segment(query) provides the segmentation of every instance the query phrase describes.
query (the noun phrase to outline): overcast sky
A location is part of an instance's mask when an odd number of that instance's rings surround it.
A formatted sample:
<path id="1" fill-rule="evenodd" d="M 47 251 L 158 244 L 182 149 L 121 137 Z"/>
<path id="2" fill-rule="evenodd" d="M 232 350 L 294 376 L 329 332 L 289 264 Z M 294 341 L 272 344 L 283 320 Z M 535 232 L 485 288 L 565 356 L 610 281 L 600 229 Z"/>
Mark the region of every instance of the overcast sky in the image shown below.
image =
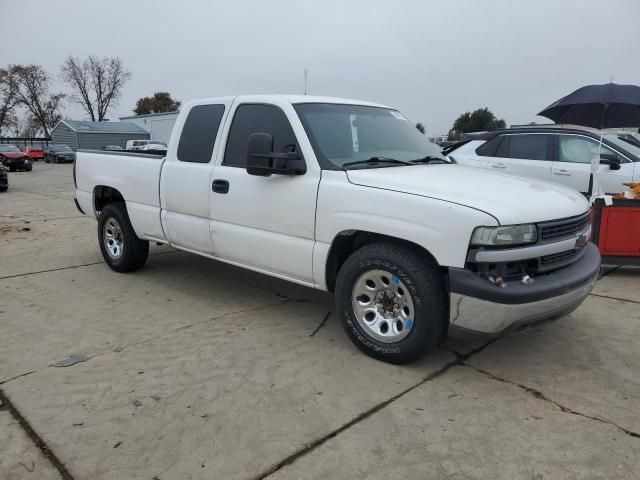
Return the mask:
<path id="1" fill-rule="evenodd" d="M 545 120 L 534 115 L 555 100 L 586 84 L 614 82 L 640 84 L 640 0 L 483 0 L 389 0 L 229 0 L 225 1 L 167 0 L 0 0 L 0 67 L 13 63 L 37 63 L 58 77 L 60 65 L 67 55 L 119 56 L 133 73 L 119 104 L 109 115 L 113 119 L 130 113 L 137 99 L 163 89 L 183 101 L 201 97 L 250 93 L 302 93 L 304 67 L 309 70 L 308 93 L 377 101 L 395 106 L 413 121 L 423 121 L 429 134 L 445 133 L 459 113 L 486 106 L 510 125 Z M 67 101 L 63 114 L 70 119 L 84 119 L 81 108 Z"/>

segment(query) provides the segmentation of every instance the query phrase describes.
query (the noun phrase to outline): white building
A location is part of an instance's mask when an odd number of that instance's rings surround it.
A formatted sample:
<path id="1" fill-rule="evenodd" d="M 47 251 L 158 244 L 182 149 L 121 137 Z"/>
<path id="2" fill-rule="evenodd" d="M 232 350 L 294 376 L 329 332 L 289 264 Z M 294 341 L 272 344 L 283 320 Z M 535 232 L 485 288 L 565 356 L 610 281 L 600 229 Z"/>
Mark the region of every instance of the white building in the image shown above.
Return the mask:
<path id="1" fill-rule="evenodd" d="M 176 112 L 159 113 L 121 117 L 118 119 L 122 122 L 134 123 L 145 130 L 150 133 L 150 138 L 154 140 L 158 140 L 168 144 L 174 124 L 179 112 L 175 111 Z"/>

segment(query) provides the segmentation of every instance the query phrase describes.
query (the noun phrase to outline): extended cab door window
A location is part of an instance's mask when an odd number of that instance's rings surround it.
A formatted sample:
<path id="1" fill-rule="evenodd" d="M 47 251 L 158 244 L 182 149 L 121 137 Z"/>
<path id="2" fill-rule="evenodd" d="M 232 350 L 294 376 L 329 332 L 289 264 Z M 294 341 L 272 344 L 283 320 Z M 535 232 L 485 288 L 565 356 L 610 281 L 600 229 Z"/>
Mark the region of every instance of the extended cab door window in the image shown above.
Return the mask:
<path id="1" fill-rule="evenodd" d="M 507 172 L 511 174 L 550 181 L 551 177 L 551 168 L 552 136 L 548 134 L 525 133 L 521 134 L 506 134 L 497 148 L 494 158 L 488 160 L 490 165 L 495 170 Z"/>
<path id="2" fill-rule="evenodd" d="M 190 110 L 182 130 L 178 147 L 177 154 L 178 160 L 185 162 L 204 163 L 210 162 L 217 134 L 225 109 L 224 105 L 217 105 L 213 104 L 195 106 Z"/>
<path id="3" fill-rule="evenodd" d="M 287 117 L 281 109 L 273 105 L 259 104 L 242 104 L 237 109 L 230 130 L 223 162 L 223 165 L 246 168 L 248 138 L 251 133 L 268 133 L 274 138 L 274 152 L 283 152 L 300 151 L 295 135 Z"/>
<path id="4" fill-rule="evenodd" d="M 212 158 L 218 132 L 225 110 L 225 104 L 204 104 L 191 107 L 181 129 L 177 148 L 174 154 L 170 147 L 161 177 L 161 195 L 164 213 L 164 226 L 168 237 L 174 245 L 205 253 L 211 253 L 213 249 L 209 228 L 209 205 L 211 190 L 211 176 L 213 168 Z"/>

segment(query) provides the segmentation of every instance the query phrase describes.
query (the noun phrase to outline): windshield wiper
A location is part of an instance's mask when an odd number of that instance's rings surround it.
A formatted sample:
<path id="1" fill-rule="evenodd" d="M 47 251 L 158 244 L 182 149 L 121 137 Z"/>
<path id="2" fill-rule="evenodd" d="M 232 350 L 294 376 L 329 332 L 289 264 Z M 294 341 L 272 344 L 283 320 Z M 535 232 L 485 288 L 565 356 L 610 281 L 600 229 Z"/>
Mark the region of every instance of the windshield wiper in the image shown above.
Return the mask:
<path id="1" fill-rule="evenodd" d="M 375 156 L 367 159 L 348 162 L 344 163 L 341 167 L 345 167 L 359 165 L 371 165 L 390 164 L 411 165 L 413 164 L 409 162 L 382 156 Z"/>
<path id="2" fill-rule="evenodd" d="M 428 155 L 427 156 L 409 161 L 411 164 L 426 163 L 424 164 L 437 163 L 451 163 L 451 162 L 444 158 L 436 156 Z"/>

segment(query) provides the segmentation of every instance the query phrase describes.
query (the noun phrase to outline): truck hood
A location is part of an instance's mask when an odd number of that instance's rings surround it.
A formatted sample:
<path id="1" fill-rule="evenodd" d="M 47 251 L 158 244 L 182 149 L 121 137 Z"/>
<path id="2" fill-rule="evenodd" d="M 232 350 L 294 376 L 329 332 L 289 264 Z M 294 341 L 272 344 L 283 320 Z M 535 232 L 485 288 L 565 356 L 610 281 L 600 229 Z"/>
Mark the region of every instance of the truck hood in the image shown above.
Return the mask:
<path id="1" fill-rule="evenodd" d="M 486 212 L 496 218 L 502 225 L 540 222 L 579 215 L 588 210 L 588 202 L 582 194 L 564 186 L 512 175 L 490 172 L 458 165 L 446 165 L 438 164 L 350 170 L 346 172 L 350 182 L 357 185 L 394 191 L 437 199 L 462 205 Z"/>

